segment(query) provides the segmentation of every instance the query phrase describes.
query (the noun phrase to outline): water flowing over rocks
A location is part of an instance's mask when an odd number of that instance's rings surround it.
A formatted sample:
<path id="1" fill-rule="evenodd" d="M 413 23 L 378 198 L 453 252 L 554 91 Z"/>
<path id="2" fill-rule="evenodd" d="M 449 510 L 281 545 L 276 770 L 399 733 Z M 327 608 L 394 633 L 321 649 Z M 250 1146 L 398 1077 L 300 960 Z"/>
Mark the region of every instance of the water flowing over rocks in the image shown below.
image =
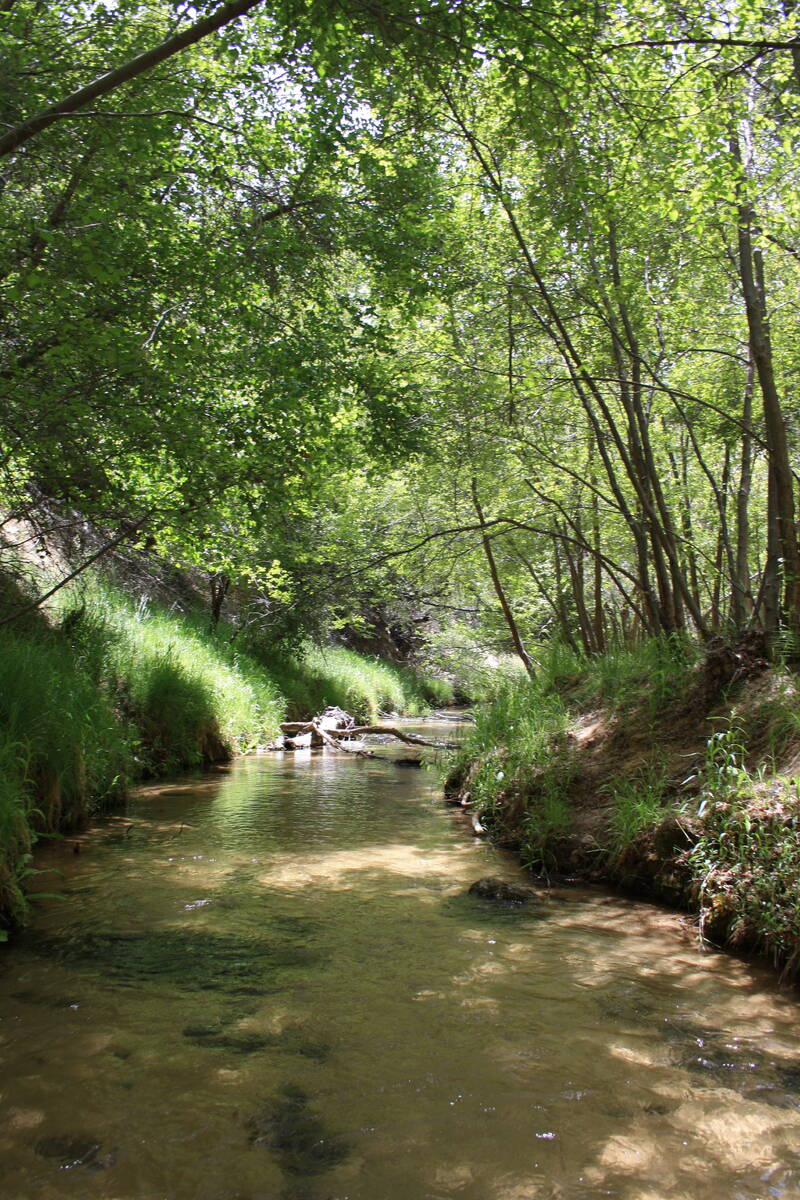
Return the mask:
<path id="1" fill-rule="evenodd" d="M 539 898 L 537 892 L 532 888 L 508 882 L 497 877 L 489 876 L 475 882 L 468 888 L 468 894 L 480 899 L 505 904 L 528 904 L 535 901 Z"/>

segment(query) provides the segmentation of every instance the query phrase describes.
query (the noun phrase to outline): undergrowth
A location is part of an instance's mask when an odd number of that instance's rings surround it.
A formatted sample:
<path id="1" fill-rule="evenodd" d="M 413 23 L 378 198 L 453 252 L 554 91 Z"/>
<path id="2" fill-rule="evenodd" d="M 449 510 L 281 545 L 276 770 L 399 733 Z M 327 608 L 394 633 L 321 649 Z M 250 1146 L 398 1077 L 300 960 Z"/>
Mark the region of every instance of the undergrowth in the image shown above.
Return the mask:
<path id="1" fill-rule="evenodd" d="M 498 840 L 519 846 L 524 861 L 540 870 L 558 866 L 665 895 L 699 912 L 701 930 L 710 942 L 764 952 L 793 977 L 800 974 L 800 707 L 796 677 L 778 667 L 742 688 L 709 694 L 705 688 L 707 659 L 698 671 L 699 652 L 682 639 L 671 637 L 591 660 L 557 645 L 539 653 L 535 680 L 502 685 L 489 703 L 478 711 L 475 726 L 455 764 L 451 780 L 475 803 L 485 825 Z M 699 761 L 690 741 L 707 728 L 705 756 Z M 580 822 L 569 796 L 581 770 Z M 585 753 L 578 733 L 600 729 L 600 734 L 588 732 Z M 698 709 L 698 696 L 705 696 L 708 708 Z M 576 722 L 590 712 L 591 722 Z"/>
<path id="2" fill-rule="evenodd" d="M 577 711 L 603 704 L 620 711 L 644 711 L 652 718 L 687 687 L 692 668 L 699 659 L 699 648 L 687 638 L 674 634 L 648 639 L 636 645 L 614 648 L 599 656 L 587 656 L 559 643 L 548 643 L 537 656 L 537 683 L 543 691 L 554 691 L 562 695 L 572 710 Z"/>
<path id="3" fill-rule="evenodd" d="M 359 719 L 372 720 L 385 710 L 416 714 L 450 699 L 449 685 L 404 668 L 363 657 L 348 649 L 307 647 L 290 657 L 267 647 L 244 646 L 233 627 L 222 624 L 213 632 L 201 616 L 171 611 L 143 600 L 138 603 L 97 577 L 90 583 L 63 589 L 48 616 L 0 631 L 0 930 L 17 922 L 24 912 L 23 880 L 30 867 L 30 849 L 37 836 L 74 827 L 122 798 L 133 780 L 226 759 L 236 752 L 246 752 L 273 740 L 285 715 L 309 717 L 327 704 L 339 704 Z"/>
<path id="4" fill-rule="evenodd" d="M 702 790 L 697 815 L 699 819 L 697 839 L 689 855 L 700 909 L 701 930 L 708 938 L 762 951 L 793 976 L 800 967 L 800 778 L 767 773 L 763 763 L 751 768 L 747 763 L 746 732 L 735 719 L 709 739 Z"/>
<path id="5" fill-rule="evenodd" d="M 611 837 L 608 852 L 612 857 L 623 850 L 645 829 L 658 823 L 664 816 L 664 795 L 667 781 L 664 769 L 660 765 L 652 764 L 638 769 L 631 777 L 618 779 L 604 790 L 611 805 Z"/>
<path id="6" fill-rule="evenodd" d="M 352 650 L 338 646 L 321 647 L 308 644 L 293 657 L 283 658 L 262 650 L 263 658 L 272 677 L 276 679 L 287 699 L 290 719 L 300 719 L 332 704 L 341 707 L 360 721 L 373 722 L 383 713 L 397 712 L 412 716 L 425 714 L 434 706 L 452 703 L 452 687 L 444 680 L 425 674 L 412 668 L 364 656 Z"/>
<path id="7" fill-rule="evenodd" d="M 568 828 L 571 819 L 568 793 L 571 776 L 569 750 L 565 736 L 570 715 L 561 697 L 538 682 L 525 681 L 505 682 L 490 703 L 477 711 L 475 724 L 466 737 L 454 766 L 456 775 L 468 772 L 470 793 L 485 827 L 501 836 L 508 823 L 509 809 L 522 799 L 523 809 L 516 812 L 517 819 L 514 837 L 528 866 L 546 869 L 552 857 L 551 843 Z"/>

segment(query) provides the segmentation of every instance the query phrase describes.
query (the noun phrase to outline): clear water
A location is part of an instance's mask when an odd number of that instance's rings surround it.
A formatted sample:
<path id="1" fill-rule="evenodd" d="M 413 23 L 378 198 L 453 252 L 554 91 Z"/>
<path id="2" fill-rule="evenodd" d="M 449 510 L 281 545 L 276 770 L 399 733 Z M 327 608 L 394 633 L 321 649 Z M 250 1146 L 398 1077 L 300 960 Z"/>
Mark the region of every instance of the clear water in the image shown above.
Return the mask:
<path id="1" fill-rule="evenodd" d="M 0 954 L 0 1195 L 6 1200 L 101 1197 L 110 1200 L 534 1200 L 800 1197 L 800 1007 L 754 968 L 723 956 L 701 954 L 680 917 L 591 890 L 553 892 L 528 911 L 500 909 L 465 895 L 469 883 L 486 874 L 522 879 L 512 859 L 473 839 L 462 815 L 443 808 L 433 774 L 324 751 L 250 758 L 202 779 L 143 789 L 128 811 L 73 842 L 50 847 L 42 864 L 63 873 L 39 878 L 64 899 L 41 900 L 31 932 Z"/>

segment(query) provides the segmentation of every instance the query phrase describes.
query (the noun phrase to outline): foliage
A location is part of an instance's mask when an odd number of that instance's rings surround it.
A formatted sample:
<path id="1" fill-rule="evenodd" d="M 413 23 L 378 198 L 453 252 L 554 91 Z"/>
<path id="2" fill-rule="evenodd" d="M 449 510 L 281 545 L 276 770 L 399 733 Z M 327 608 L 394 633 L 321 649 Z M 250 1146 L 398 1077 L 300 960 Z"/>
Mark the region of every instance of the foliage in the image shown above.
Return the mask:
<path id="1" fill-rule="evenodd" d="M 734 723 L 709 739 L 703 791 L 699 811 L 699 835 L 689 857 L 696 883 L 701 911 L 701 930 L 712 940 L 728 939 L 731 943 L 763 951 L 793 976 L 800 966 L 800 923 L 796 896 L 800 887 L 800 782 L 777 775 L 768 780 L 763 771 L 747 769 L 742 728 Z"/>
<path id="2" fill-rule="evenodd" d="M 285 698 L 296 715 L 330 699 L 363 715 L 440 700 L 444 688 L 326 647 L 330 639 L 399 630 L 414 658 L 465 696 L 492 700 L 476 726 L 477 792 L 488 813 L 510 783 L 541 798 L 543 836 L 525 833 L 540 859 L 566 818 L 546 757 L 562 736 L 568 707 L 603 703 L 655 717 L 688 684 L 697 642 L 759 629 L 788 662 L 800 647 L 800 571 L 795 488 L 800 432 L 796 397 L 800 76 L 797 6 L 756 0 L 535 7 L 476 0 L 422 0 L 410 18 L 407 5 L 264 0 L 245 16 L 43 129 L 2 160 L 0 275 L 0 514 L 7 562 L 25 541 L 46 548 L 57 532 L 74 566 L 113 545 L 143 546 L 175 564 L 229 579 L 240 600 L 235 624 L 209 636 L 193 619 L 131 610 L 122 600 L 63 601 L 64 632 L 83 665 L 64 695 L 90 723 L 113 709 L 125 744 L 149 770 L 204 760 L 225 744 L 248 747 L 268 737 Z M 109 68 L 129 62 L 199 16 L 159 0 L 71 5 L 0 4 L 1 119 L 9 131 Z M 68 812 L 81 787 L 67 744 L 53 740 L 53 764 Z M 116 772 L 93 759 L 88 737 L 81 769 L 99 780 Z M 617 804 L 625 830 L 643 818 L 631 796 Z M 776 744 L 794 735 L 787 715 L 774 722 Z M 513 680 L 512 655 L 534 681 Z"/>
<path id="3" fill-rule="evenodd" d="M 501 834 L 508 823 L 508 810 L 522 804 L 523 810 L 517 835 L 524 861 L 531 866 L 544 869 L 551 864 L 551 841 L 567 829 L 570 818 L 568 795 L 571 776 L 569 752 L 564 739 L 569 714 L 560 696 L 526 680 L 504 683 L 490 703 L 477 709 L 474 726 L 466 736 L 455 763 L 455 772 L 469 770 L 469 790 L 483 824 Z"/>
<path id="4" fill-rule="evenodd" d="M 664 814 L 664 796 L 666 780 L 664 769 L 652 764 L 638 770 L 632 777 L 620 779 L 609 786 L 606 790 L 612 809 L 611 820 L 614 835 L 610 853 L 615 854 L 624 849 L 641 831 L 657 824 Z"/>

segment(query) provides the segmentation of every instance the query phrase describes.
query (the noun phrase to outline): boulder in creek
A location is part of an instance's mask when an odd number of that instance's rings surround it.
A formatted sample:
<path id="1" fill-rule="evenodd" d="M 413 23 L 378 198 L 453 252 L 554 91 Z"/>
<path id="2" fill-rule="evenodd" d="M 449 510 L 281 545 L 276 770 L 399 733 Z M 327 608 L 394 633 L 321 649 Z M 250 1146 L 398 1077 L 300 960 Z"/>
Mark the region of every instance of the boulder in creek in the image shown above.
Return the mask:
<path id="1" fill-rule="evenodd" d="M 473 883 L 468 890 L 468 894 L 484 900 L 508 904 L 526 904 L 538 899 L 538 894 L 534 889 L 519 884 L 511 883 L 497 877 L 485 877 Z"/>
<path id="2" fill-rule="evenodd" d="M 317 719 L 318 723 L 322 729 L 329 732 L 344 731 L 353 728 L 356 723 L 354 717 L 337 706 L 328 706 Z"/>

